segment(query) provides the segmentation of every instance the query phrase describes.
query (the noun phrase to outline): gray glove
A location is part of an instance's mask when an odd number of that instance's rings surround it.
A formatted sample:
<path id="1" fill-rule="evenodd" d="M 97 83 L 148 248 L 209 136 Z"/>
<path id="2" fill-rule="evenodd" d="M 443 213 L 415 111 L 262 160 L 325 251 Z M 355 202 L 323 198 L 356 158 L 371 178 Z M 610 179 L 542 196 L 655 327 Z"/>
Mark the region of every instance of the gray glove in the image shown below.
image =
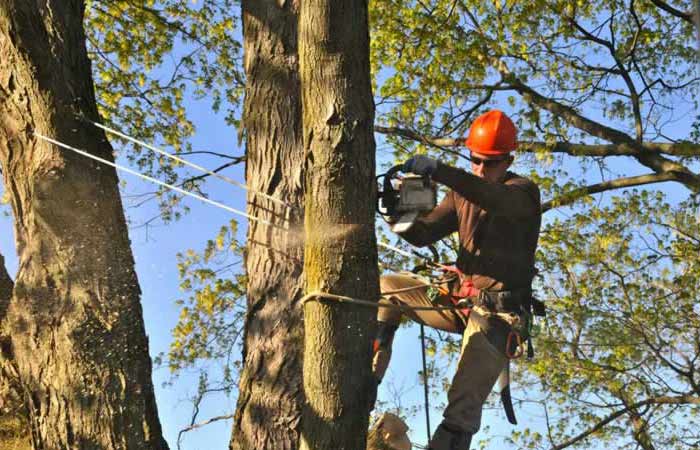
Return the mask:
<path id="1" fill-rule="evenodd" d="M 437 160 L 431 158 L 424 155 L 416 155 L 403 163 L 403 172 L 411 172 L 418 175 L 429 175 L 433 173 L 437 168 Z"/>

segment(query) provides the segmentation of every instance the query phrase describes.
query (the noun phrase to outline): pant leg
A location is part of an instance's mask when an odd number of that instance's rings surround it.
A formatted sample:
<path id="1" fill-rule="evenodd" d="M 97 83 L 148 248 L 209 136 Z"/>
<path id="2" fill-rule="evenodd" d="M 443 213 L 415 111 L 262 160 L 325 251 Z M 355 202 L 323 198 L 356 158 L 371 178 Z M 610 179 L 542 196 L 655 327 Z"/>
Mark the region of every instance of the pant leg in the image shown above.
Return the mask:
<path id="1" fill-rule="evenodd" d="M 452 384 L 448 392 L 448 405 L 443 415 L 445 423 L 450 427 L 474 434 L 479 430 L 483 405 L 497 380 L 499 375 L 508 363 L 505 353 L 507 337 L 511 329 L 507 323 L 496 317 L 489 317 L 483 316 L 473 311 L 469 318 L 464 334 L 460 358 Z"/>
<path id="2" fill-rule="evenodd" d="M 427 306 L 446 305 L 450 304 L 448 299 L 439 297 L 434 305 L 427 294 L 429 286 L 427 282 L 420 277 L 409 273 L 388 274 L 380 278 L 380 292 L 390 292 L 412 287 L 423 287 L 420 288 L 383 296 L 379 303 L 391 303 L 412 306 Z M 433 328 L 456 333 L 464 333 L 464 322 L 458 312 L 452 310 L 432 311 L 404 311 L 393 308 L 383 308 L 379 307 L 377 321 L 398 325 L 403 315 L 405 315 L 415 322 L 422 323 Z"/>

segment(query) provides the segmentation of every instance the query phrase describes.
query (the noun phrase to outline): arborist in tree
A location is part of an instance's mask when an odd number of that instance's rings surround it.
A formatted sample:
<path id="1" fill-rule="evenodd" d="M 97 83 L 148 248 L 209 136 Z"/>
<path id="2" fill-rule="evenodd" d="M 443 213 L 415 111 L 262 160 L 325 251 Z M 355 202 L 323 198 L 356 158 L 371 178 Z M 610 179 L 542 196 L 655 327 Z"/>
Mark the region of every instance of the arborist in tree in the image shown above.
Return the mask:
<path id="1" fill-rule="evenodd" d="M 406 229 L 404 225 L 398 235 L 413 245 L 424 247 L 458 231 L 460 246 L 455 268 L 450 274 L 454 280 L 436 293 L 422 277 L 408 273 L 390 274 L 381 278 L 382 293 L 413 287 L 417 289 L 385 296 L 381 301 L 411 306 L 449 305 L 458 301 L 466 307 L 459 310 L 403 311 L 391 308 L 380 308 L 378 314 L 379 327 L 374 349 L 373 371 L 378 381 L 382 379 L 389 363 L 393 338 L 403 313 L 413 320 L 434 328 L 464 335 L 456 373 L 448 393 L 448 405 L 430 443 L 431 450 L 465 450 L 469 448 L 472 436 L 479 430 L 483 404 L 500 375 L 507 377 L 509 359 L 522 352 L 523 338 L 527 339 L 527 324 L 531 323 L 532 301 L 531 283 L 535 274 L 534 258 L 541 221 L 540 192 L 535 183 L 508 170 L 514 158 L 510 153 L 516 149 L 516 129 L 512 121 L 501 111 L 493 110 L 478 117 L 472 125 L 466 143 L 471 155 L 471 173 L 445 165 L 427 156 L 416 155 L 403 164 L 404 171 L 422 175 L 430 175 L 434 181 L 450 188 L 441 203 L 427 214 L 420 216 Z M 506 381 L 502 394 L 510 422 L 515 422 Z M 532 351 L 528 339 L 528 354 Z"/>

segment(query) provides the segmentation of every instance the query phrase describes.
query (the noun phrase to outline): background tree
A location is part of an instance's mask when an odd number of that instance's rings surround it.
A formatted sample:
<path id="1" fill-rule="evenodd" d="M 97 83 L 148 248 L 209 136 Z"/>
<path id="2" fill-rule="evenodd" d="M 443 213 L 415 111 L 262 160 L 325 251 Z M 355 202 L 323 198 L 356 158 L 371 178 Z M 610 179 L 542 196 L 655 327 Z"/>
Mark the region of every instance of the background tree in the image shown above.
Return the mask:
<path id="1" fill-rule="evenodd" d="M 16 378 L 16 372 L 9 349 L 9 337 L 0 327 L 0 448 L 10 448 L 18 450 L 28 450 L 30 446 L 27 415 L 22 401 L 19 387 Z M 4 258 L 0 254 L 0 324 L 3 323 L 11 298 L 14 284 L 5 267 Z"/>
<path id="2" fill-rule="evenodd" d="M 102 133 L 81 124 L 75 114 L 96 118 L 97 112 L 82 23 L 84 8 L 83 1 L 50 1 L 40 5 L 11 0 L 0 2 L 0 50 L 6 63 L 0 71 L 0 157 L 5 184 L 13 209 L 20 268 L 2 328 L 10 335 L 10 345 L 3 345 L 3 354 L 9 356 L 16 367 L 34 448 L 135 448 L 168 449 L 162 437 L 151 380 L 151 364 L 139 300 L 140 294 L 115 174 L 79 156 L 64 153 L 59 148 L 37 139 L 35 132 L 47 134 L 111 160 L 113 151 Z"/>
<path id="3" fill-rule="evenodd" d="M 272 448 L 283 450 L 298 448 L 301 410 L 304 400 L 301 375 L 303 334 L 302 315 L 298 302 L 303 294 L 303 255 L 304 155 L 301 130 L 301 101 L 298 66 L 297 39 L 298 2 L 278 2 L 270 0 L 247 0 L 242 2 L 246 88 L 242 127 L 246 137 L 246 182 L 251 188 L 271 195 L 289 205 L 284 206 L 253 193 L 249 194 L 247 213 L 277 225 L 271 226 L 259 223 L 249 223 L 246 251 L 247 305 L 243 351 L 243 366 L 240 377 L 238 401 L 230 449 L 249 449 Z"/>

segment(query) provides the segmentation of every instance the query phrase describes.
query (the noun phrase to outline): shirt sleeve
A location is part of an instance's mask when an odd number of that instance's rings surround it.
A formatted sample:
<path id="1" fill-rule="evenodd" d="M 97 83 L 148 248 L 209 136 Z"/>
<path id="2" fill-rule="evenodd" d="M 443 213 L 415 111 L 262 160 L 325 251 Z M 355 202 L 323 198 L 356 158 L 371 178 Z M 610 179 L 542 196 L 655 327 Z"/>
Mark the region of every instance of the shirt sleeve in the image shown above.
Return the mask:
<path id="1" fill-rule="evenodd" d="M 422 247 L 433 243 L 458 230 L 458 222 L 454 198 L 454 194 L 451 190 L 445 196 L 438 206 L 426 215 L 418 218 L 408 230 L 398 234 L 404 239 L 415 246 Z"/>
<path id="2" fill-rule="evenodd" d="M 532 216 L 541 214 L 540 193 L 536 184 L 525 178 L 516 176 L 503 183 L 490 183 L 477 176 L 460 169 L 455 168 L 439 163 L 437 168 L 433 175 L 434 180 L 449 187 L 456 193 L 490 213 L 498 216 L 517 217 Z"/>

